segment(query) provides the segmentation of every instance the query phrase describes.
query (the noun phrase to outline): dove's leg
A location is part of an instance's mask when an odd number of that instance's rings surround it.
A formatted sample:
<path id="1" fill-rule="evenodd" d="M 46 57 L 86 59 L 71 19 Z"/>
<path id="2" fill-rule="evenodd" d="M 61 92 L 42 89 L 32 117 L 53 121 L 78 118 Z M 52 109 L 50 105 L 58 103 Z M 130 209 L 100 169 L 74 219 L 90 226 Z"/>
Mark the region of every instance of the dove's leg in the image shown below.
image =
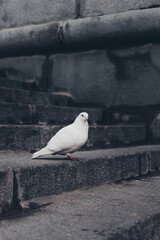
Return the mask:
<path id="1" fill-rule="evenodd" d="M 73 160 L 78 161 L 80 160 L 77 158 L 70 157 L 72 156 L 70 154 L 66 154 L 69 160 Z"/>

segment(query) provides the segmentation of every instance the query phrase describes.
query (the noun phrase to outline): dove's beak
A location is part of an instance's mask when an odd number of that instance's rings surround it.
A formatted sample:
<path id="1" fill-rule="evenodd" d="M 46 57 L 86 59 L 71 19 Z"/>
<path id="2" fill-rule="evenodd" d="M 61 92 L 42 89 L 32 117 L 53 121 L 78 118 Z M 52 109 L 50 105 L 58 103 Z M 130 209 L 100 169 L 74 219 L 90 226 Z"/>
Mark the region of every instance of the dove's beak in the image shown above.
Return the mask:
<path id="1" fill-rule="evenodd" d="M 88 118 L 84 117 L 87 122 L 88 120 Z"/>

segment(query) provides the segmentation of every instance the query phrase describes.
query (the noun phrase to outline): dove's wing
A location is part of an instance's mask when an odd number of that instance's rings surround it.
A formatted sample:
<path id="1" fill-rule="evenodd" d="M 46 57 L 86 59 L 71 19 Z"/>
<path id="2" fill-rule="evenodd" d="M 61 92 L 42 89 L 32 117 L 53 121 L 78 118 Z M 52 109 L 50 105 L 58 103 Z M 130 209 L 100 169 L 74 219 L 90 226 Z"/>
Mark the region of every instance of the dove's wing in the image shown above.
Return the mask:
<path id="1" fill-rule="evenodd" d="M 76 132 L 77 132 L 73 124 L 72 124 L 68 126 L 63 128 L 57 132 L 57 134 L 51 138 L 47 145 L 47 148 L 55 153 L 66 151 L 68 151 L 74 147 L 76 143 Z"/>
<path id="2" fill-rule="evenodd" d="M 32 157 L 33 159 L 44 155 L 51 154 L 57 154 L 55 153 L 62 154 L 71 153 L 76 151 L 84 145 L 88 138 L 88 114 L 84 112 L 84 113 L 79 114 L 78 116 L 73 123 L 65 127 L 58 131 L 56 135 L 52 137 L 50 141 L 48 142 L 47 146 L 43 148 L 39 151 L 35 152 Z"/>

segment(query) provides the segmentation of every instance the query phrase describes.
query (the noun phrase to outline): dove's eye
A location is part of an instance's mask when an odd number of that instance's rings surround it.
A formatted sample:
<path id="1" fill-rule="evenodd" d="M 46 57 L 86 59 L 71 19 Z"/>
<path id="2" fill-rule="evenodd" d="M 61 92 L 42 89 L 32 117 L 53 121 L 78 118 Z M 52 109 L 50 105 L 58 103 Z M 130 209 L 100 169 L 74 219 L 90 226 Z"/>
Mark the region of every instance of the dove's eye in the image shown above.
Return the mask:
<path id="1" fill-rule="evenodd" d="M 84 117 L 83 113 L 82 116 L 83 117 Z"/>

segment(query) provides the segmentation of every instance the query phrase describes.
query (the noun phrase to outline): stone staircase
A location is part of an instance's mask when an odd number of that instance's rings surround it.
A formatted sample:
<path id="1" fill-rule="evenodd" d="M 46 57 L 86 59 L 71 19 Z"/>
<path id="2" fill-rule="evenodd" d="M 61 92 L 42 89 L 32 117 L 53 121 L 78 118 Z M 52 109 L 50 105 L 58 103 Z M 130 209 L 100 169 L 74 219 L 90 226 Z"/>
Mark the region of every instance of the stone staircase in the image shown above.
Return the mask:
<path id="1" fill-rule="evenodd" d="M 67 93 L 61 92 L 49 92 L 39 91 L 36 87 L 35 82 L 28 82 L 26 81 L 22 82 L 3 78 L 1 82 L 0 91 L 0 149 L 3 150 L 7 149 L 18 150 L 26 150 L 28 151 L 37 149 L 43 147 L 56 132 L 63 126 L 71 123 L 80 112 L 85 111 L 89 113 L 90 123 L 89 140 L 84 148 L 102 148 L 107 147 L 131 145 L 139 143 L 140 144 L 144 143 L 146 139 L 146 132 L 147 130 L 145 122 L 139 122 L 132 124 L 132 122 L 125 124 L 125 122 L 121 125 L 119 121 L 115 125 L 107 124 L 107 118 L 110 114 L 106 114 L 104 107 L 100 106 L 94 107 L 88 107 L 74 103 L 74 99 Z"/>
<path id="2" fill-rule="evenodd" d="M 125 107 L 108 109 L 103 106 L 90 106 L 86 107 L 85 104 L 77 104 L 69 94 L 62 92 L 55 92 L 39 91 L 34 81 L 27 82 L 17 81 L 12 79 L 2 78 L 0 89 L 0 213 L 0 221 L 2 224 L 7 223 L 8 227 L 0 236 L 2 240 L 11 239 L 15 240 L 19 237 L 18 229 L 12 237 L 9 229 L 15 224 L 19 225 L 17 221 L 19 217 L 29 226 L 33 220 L 26 220 L 26 216 L 32 214 L 36 217 L 37 209 L 42 209 L 49 204 L 51 206 L 46 208 L 47 213 L 42 213 L 42 218 L 46 219 L 48 215 L 52 216 L 53 205 L 56 197 L 63 198 L 63 194 L 69 194 L 68 199 L 72 199 L 78 189 L 83 195 L 84 187 L 88 189 L 85 194 L 89 193 L 91 186 L 95 197 L 99 195 L 100 190 L 104 184 L 118 183 L 122 181 L 133 180 L 139 178 L 143 180 L 143 176 L 155 173 L 159 175 L 160 163 L 160 145 L 141 145 L 152 143 L 147 140 L 148 128 L 151 130 L 151 124 L 158 111 L 158 107 L 142 108 L 128 109 Z M 31 160 L 31 152 L 44 146 L 53 135 L 63 126 L 72 122 L 77 114 L 82 111 L 88 111 L 90 118 L 89 138 L 87 143 L 80 152 L 73 154 L 81 160 L 77 162 L 68 161 L 62 156 L 48 156 L 39 160 Z M 133 224 L 128 215 L 128 227 L 119 225 L 119 229 L 115 231 L 111 229 L 111 235 L 104 233 L 108 240 L 113 235 L 113 239 L 120 239 L 124 234 L 123 227 L 130 240 L 130 229 L 135 229 L 139 225 Z M 143 231 L 137 229 L 134 234 L 140 236 L 150 235 L 151 229 Z M 146 227 L 147 221 L 144 214 L 142 218 L 136 217 L 135 221 L 142 221 Z M 150 211 L 148 215 L 152 221 L 157 216 L 155 211 Z M 112 208 L 112 201 L 108 200 L 107 206 L 104 199 L 103 202 L 106 208 Z M 104 195 L 113 190 L 114 186 L 111 186 L 110 190 L 105 190 Z M 124 204 L 128 206 L 130 199 L 125 199 Z M 86 204 L 87 199 L 85 199 L 78 204 Z M 157 191 L 158 186 L 154 183 L 154 191 Z M 111 213 L 112 224 L 116 224 Z M 159 218 L 157 217 L 152 224 L 156 224 Z M 132 191 L 133 186 L 128 188 L 128 192 Z M 51 231 L 49 223 L 47 232 Z M 24 239 L 27 239 L 27 234 L 24 234 Z M 95 191 L 94 186 L 99 186 Z M 139 211 L 137 206 L 135 213 Z M 59 201 L 64 201 L 63 206 L 67 203 L 63 200 Z M 118 212 L 121 208 L 121 205 L 119 205 Z M 76 233 L 80 234 L 78 228 Z M 9 218 L 13 218 L 12 223 Z M 66 235 L 64 239 L 69 239 Z M 100 235 L 104 236 L 103 231 Z M 159 235 L 156 231 L 155 236 Z M 110 225 L 106 225 L 107 229 Z"/>
<path id="3" fill-rule="evenodd" d="M 105 107 L 89 107 L 77 106 L 73 99 L 69 94 L 54 92 L 45 92 L 37 90 L 34 83 L 23 82 L 5 79 L 5 87 L 3 87 L 4 78 L 1 83 L 0 92 L 0 150 L 1 148 L 0 160 L 1 168 L 5 178 L 9 179 L 6 184 L 13 188 L 9 191 L 12 197 L 9 198 L 9 204 L 3 203 L 0 211 L 15 206 L 15 202 L 23 208 L 25 201 L 61 193 L 61 192 L 74 190 L 78 188 L 95 185 L 105 182 L 115 182 L 121 180 L 133 178 L 148 174 L 150 172 L 154 172 L 160 167 L 158 159 L 159 155 L 159 146 L 147 146 L 137 147 L 137 145 L 148 144 L 146 137 L 147 135 L 147 122 L 137 121 L 130 121 L 126 125 L 125 121 L 120 122 L 115 117 L 115 124 L 109 125 L 109 118 L 113 120 L 115 109 L 107 114 Z M 56 132 L 63 126 L 72 122 L 77 114 L 82 111 L 88 111 L 90 118 L 89 138 L 87 144 L 82 148 L 83 152 L 74 153 L 80 156 L 81 161 L 77 163 L 64 160 L 65 158 L 57 156 L 50 158 L 35 161 L 31 160 L 31 152 L 43 147 Z M 133 114 L 123 110 L 117 115 Z M 16 192 L 16 201 L 13 196 Z M 128 148 L 132 145 L 136 146 Z M 13 81 L 13 84 L 9 83 Z M 16 190 L 14 188 L 16 184 Z"/>
<path id="4" fill-rule="evenodd" d="M 22 234 L 24 240 L 30 239 L 31 228 L 35 230 L 32 234 L 33 239 L 52 239 L 57 232 L 56 240 L 71 239 L 139 239 L 157 239 L 160 235 L 158 226 L 160 213 L 158 207 L 159 202 L 160 138 L 159 56 L 160 48 L 157 44 L 157 36 L 159 32 L 159 9 L 154 4 L 153 8 L 101 16 L 97 15 L 85 17 L 81 19 L 54 22 L 0 30 L 2 33 L 0 37 L 0 50 L 1 54 L 0 65 L 0 217 L 1 227 L 0 239 L 5 240 L 19 239 Z M 43 147 L 60 128 L 72 122 L 78 114 L 83 111 L 89 112 L 89 138 L 82 150 L 73 154 L 81 161 L 71 161 L 62 156 L 47 156 L 41 159 L 30 160 L 32 152 Z M 75 16 L 79 16 L 85 5 L 83 1 L 75 1 L 79 11 Z M 73 229 L 72 219 L 77 221 L 75 233 Z M 81 232 L 89 232 L 92 228 L 92 233 L 84 236 Z M 95 204 L 99 196 L 102 200 L 99 205 Z M 101 213 L 96 221 L 97 208 Z M 71 204 L 70 208 L 66 203 L 65 196 Z M 143 26 L 146 19 L 150 24 Z M 41 218 L 42 228 L 38 225 Z M 6 223 L 9 229 L 3 229 Z M 41 229 L 47 231 L 41 235 Z M 52 222 L 55 228 L 52 233 Z M 62 205 L 66 212 L 61 211 Z M 82 226 L 83 220 L 87 227 Z M 82 195 L 85 199 L 78 199 Z M 57 215 L 57 208 L 61 210 Z M 148 187 L 152 188 L 146 193 Z M 100 230 L 100 225 L 105 227 Z M 154 44 L 145 45 L 151 42 Z M 22 229 L 17 230 L 18 226 Z"/>

